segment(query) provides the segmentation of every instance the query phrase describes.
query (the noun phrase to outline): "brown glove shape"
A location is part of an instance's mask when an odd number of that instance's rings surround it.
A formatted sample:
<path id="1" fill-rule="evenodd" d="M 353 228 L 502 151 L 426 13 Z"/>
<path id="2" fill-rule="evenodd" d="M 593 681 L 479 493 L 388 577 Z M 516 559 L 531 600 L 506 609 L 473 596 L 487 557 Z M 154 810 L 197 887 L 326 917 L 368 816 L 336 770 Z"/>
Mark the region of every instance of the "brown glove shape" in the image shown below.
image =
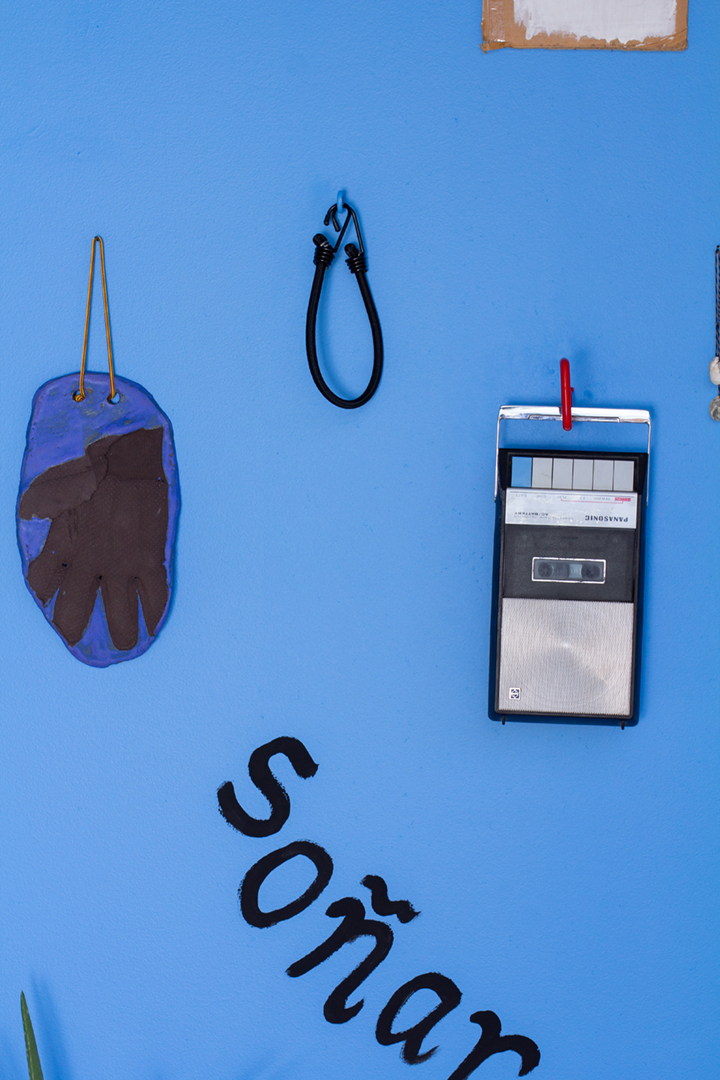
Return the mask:
<path id="1" fill-rule="evenodd" d="M 46 605 L 57 592 L 52 623 L 71 647 L 77 644 L 85 634 L 100 588 L 110 637 L 117 650 L 130 650 L 138 641 L 138 595 L 148 633 L 153 636 L 167 604 L 169 595 L 165 557 L 168 522 L 168 487 L 162 461 L 163 427 L 158 427 L 103 437 L 88 445 L 83 456 L 49 468 L 30 483 L 19 503 L 19 517 L 53 519 L 43 549 L 28 567 L 27 582 L 42 604 Z"/>

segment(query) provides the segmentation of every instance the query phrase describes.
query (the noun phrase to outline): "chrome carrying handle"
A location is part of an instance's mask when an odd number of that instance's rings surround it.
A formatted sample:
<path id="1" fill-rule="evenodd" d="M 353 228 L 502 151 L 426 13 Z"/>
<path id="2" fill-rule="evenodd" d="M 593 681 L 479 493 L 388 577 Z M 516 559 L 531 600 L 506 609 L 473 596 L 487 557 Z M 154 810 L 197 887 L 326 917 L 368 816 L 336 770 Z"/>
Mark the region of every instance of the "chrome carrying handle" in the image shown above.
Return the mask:
<path id="1" fill-rule="evenodd" d="M 651 435 L 651 420 L 649 411 L 642 409 L 619 409 L 580 407 L 573 407 L 571 411 L 572 420 L 606 423 L 618 423 L 647 424 L 648 432 L 648 467 L 646 483 L 646 504 L 649 499 L 649 462 Z M 519 406 L 505 405 L 500 408 L 498 415 L 496 441 L 495 482 L 494 499 L 497 499 L 499 480 L 500 425 L 502 420 L 562 420 L 562 409 L 556 406 Z"/>

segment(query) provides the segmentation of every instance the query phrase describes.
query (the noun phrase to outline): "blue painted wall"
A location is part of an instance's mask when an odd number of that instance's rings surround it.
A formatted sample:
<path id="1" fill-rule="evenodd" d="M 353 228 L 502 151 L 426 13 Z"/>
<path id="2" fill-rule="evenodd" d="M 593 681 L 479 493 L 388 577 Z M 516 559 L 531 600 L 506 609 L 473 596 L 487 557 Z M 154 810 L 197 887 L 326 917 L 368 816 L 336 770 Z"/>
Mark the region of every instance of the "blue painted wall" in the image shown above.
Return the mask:
<path id="1" fill-rule="evenodd" d="M 708 418 L 713 330 L 712 250 L 720 238 L 717 119 L 720 7 L 694 3 L 686 54 L 480 52 L 480 0 L 186 3 L 37 0 L 2 12 L 1 454 L 2 778 L 0 785 L 0 1074 L 12 1080 L 25 1075 L 18 998 L 27 992 L 48 1080 L 361 1080 L 446 1079 L 480 1035 L 468 1014 L 486 1008 L 541 1046 L 537 1078 L 664 1080 L 713 1075 L 714 1036 L 718 716 L 717 555 L 720 427 Z M 559 357 L 570 357 L 577 403 L 650 407 L 655 421 L 641 717 L 636 729 L 490 723 L 486 715 L 493 514 L 494 423 L 500 403 L 557 401 Z M 141 659 L 107 670 L 86 669 L 70 656 L 26 593 L 14 536 L 14 502 L 32 393 L 43 381 L 79 368 L 90 238 L 105 237 L 117 373 L 144 384 L 173 419 L 183 495 L 174 610 L 157 644 Z M 357 414 L 335 409 L 319 396 L 307 373 L 303 335 L 315 233 L 339 187 L 360 208 L 386 347 L 386 372 L 375 400 Z M 364 1009 L 347 1025 L 330 1026 L 321 1015 L 324 998 L 367 949 L 361 941 L 297 981 L 283 971 L 337 926 L 323 912 L 332 899 L 364 893 L 359 880 L 378 873 L 423 916 L 396 931 L 394 950 L 363 987 Z M 238 913 L 236 889 L 252 862 L 298 837 L 322 843 L 336 863 L 331 886 L 307 912 L 270 930 L 252 929 Z M 291 818 L 276 838 L 245 839 L 218 816 L 214 790 L 230 778 L 250 813 L 267 812 L 246 774 L 250 751 L 282 733 L 302 739 L 320 767 L 315 778 L 301 781 L 281 758 L 276 767 L 292 798 Z M 405 979 L 435 969 L 456 980 L 464 1000 L 434 1032 L 435 1058 L 413 1070 L 373 1037 L 378 1011 Z M 357 394 L 369 374 L 369 336 L 352 279 L 340 264 L 330 274 L 322 330 L 336 389 Z M 282 903 L 310 878 L 295 864 L 268 884 L 263 903 Z M 517 1075 L 518 1058 L 494 1056 L 475 1074 L 490 1080 Z M 100 303 L 94 306 L 90 367 L 105 367 Z"/>

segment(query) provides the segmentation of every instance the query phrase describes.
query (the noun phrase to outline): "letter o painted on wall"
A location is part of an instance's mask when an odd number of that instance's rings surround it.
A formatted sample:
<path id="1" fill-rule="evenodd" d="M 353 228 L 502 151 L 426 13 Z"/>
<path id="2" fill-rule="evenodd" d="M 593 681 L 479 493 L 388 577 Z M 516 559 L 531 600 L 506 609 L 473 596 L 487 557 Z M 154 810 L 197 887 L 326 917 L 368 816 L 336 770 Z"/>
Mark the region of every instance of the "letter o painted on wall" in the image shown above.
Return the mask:
<path id="1" fill-rule="evenodd" d="M 244 918 L 250 925 L 260 928 L 265 928 L 289 919 L 302 912 L 316 900 L 329 883 L 333 872 L 333 862 L 327 851 L 318 845 L 308 841 L 301 840 L 289 844 L 270 853 L 259 860 L 247 871 L 239 890 L 240 907 Z M 313 863 L 317 871 L 315 879 L 302 895 L 284 906 L 267 912 L 262 911 L 259 907 L 259 890 L 272 871 L 297 856 L 304 856 Z"/>

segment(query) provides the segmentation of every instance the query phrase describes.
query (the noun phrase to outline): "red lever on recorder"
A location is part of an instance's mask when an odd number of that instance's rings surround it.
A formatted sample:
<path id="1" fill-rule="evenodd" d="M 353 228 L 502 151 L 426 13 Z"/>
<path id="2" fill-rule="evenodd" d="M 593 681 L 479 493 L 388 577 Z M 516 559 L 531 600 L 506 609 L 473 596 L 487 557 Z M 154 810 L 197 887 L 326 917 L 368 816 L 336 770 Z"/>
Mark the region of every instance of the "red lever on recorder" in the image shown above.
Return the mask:
<path id="1" fill-rule="evenodd" d="M 570 384 L 570 370 L 569 361 L 563 357 L 560 362 L 561 388 L 561 401 L 562 423 L 563 429 L 567 431 L 572 430 L 572 396 L 574 389 Z"/>

